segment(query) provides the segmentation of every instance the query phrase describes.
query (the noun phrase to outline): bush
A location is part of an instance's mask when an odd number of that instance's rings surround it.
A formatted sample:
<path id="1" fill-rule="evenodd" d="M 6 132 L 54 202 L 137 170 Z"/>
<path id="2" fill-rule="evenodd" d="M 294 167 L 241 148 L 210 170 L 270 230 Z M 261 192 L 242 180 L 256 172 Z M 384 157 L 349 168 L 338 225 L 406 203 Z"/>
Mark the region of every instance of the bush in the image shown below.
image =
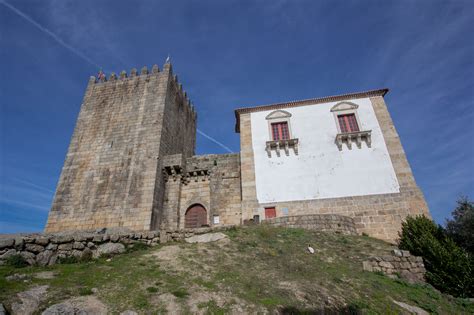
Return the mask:
<path id="1" fill-rule="evenodd" d="M 28 266 L 28 264 L 24 257 L 19 254 L 15 254 L 7 258 L 6 263 L 8 265 L 18 268 L 20 268 Z"/>
<path id="2" fill-rule="evenodd" d="M 448 234 L 457 244 L 465 249 L 472 254 L 474 254 L 474 203 L 466 197 L 461 197 L 457 202 L 457 206 L 452 213 L 453 220 L 447 220 L 446 225 L 446 230 Z"/>
<path id="3" fill-rule="evenodd" d="M 402 229 L 400 233 L 399 247 L 404 250 L 408 250 L 414 255 L 423 257 L 425 267 L 427 271 L 426 278 L 429 283 L 441 291 L 455 296 L 468 297 L 474 296 L 474 262 L 473 257 L 455 243 L 446 233 L 443 228 L 424 216 L 417 217 L 407 217 L 406 221 L 402 224 Z"/>

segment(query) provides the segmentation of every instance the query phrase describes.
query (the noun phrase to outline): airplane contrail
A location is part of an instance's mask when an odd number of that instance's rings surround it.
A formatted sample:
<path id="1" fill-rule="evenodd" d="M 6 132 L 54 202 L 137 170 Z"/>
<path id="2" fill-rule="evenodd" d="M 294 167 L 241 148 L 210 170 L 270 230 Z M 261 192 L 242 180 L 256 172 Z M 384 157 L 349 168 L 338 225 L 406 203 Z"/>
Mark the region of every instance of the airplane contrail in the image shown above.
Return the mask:
<path id="1" fill-rule="evenodd" d="M 58 36 L 54 33 L 34 20 L 30 17 L 15 7 L 4 0 L 0 0 L 0 2 L 9 9 L 21 17 L 52 38 L 62 46 L 70 51 L 90 64 L 100 69 L 102 68 L 95 62 L 93 60 L 77 49 L 68 44 Z M 221 147 L 232 154 L 233 152 L 231 149 L 207 134 L 198 129 L 197 130 L 198 133 Z"/>
<path id="2" fill-rule="evenodd" d="M 223 144 L 217 140 L 203 132 L 199 129 L 197 129 L 197 133 L 203 136 L 209 140 L 213 142 L 221 147 L 230 153 L 233 153 L 233 151 L 228 147 Z"/>
<path id="3" fill-rule="evenodd" d="M 44 33 L 48 35 L 52 38 L 58 43 L 62 46 L 70 51 L 90 64 L 100 69 L 101 67 L 90 58 L 83 53 L 78 50 L 65 42 L 59 37 L 48 29 L 40 24 L 24 13 L 15 7 L 4 0 L 0 0 L 0 4 L 1 3 L 9 9 L 33 25 Z"/>

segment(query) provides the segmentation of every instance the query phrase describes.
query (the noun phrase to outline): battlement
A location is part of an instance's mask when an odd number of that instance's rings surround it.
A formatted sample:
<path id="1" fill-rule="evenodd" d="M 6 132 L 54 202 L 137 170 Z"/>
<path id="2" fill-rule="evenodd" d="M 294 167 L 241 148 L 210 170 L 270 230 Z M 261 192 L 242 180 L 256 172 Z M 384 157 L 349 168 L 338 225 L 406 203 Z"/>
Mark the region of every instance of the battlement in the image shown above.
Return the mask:
<path id="1" fill-rule="evenodd" d="M 128 74 L 124 69 L 118 75 L 114 72 L 111 72 L 109 76 L 101 70 L 97 76 L 91 76 L 89 80 L 90 85 L 108 84 L 124 82 L 143 79 L 148 80 L 153 76 L 163 75 L 168 75 L 172 85 L 177 95 L 178 100 L 182 101 L 182 103 L 187 105 L 195 117 L 197 116 L 194 106 L 187 93 L 183 88 L 181 83 L 179 83 L 177 74 L 173 74 L 172 66 L 170 62 L 163 65 L 163 70 L 160 70 L 158 65 L 154 64 L 149 72 L 147 65 L 141 68 L 140 73 L 136 68 L 132 68 Z"/>

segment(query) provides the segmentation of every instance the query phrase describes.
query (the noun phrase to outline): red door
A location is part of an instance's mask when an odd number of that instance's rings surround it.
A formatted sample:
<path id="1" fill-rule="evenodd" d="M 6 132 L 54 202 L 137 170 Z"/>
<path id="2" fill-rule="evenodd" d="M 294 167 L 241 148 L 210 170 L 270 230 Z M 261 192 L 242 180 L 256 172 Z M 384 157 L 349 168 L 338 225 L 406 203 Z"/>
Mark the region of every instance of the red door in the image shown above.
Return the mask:
<path id="1" fill-rule="evenodd" d="M 205 209 L 202 205 L 192 205 L 187 211 L 185 215 L 185 228 L 197 228 L 208 225 L 207 224 L 207 213 Z"/>
<path id="2" fill-rule="evenodd" d="M 267 207 L 269 208 L 265 208 L 265 218 L 267 219 L 276 217 L 276 208 L 274 207 Z"/>

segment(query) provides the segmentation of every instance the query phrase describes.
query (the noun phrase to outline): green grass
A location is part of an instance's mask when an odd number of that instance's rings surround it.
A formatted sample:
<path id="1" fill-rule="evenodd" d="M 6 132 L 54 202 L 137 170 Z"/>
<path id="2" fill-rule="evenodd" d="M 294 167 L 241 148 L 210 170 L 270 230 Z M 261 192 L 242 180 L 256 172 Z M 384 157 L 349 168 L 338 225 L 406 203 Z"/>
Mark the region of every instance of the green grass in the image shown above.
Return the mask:
<path id="1" fill-rule="evenodd" d="M 246 312 L 253 313 L 279 310 L 287 314 L 306 314 L 337 309 L 338 312 L 350 314 L 400 314 L 401 310 L 391 300 L 395 300 L 420 307 L 434 314 L 474 314 L 474 305 L 466 300 L 451 298 L 440 293 L 427 285 L 413 285 L 398 279 L 391 279 L 381 274 L 362 271 L 362 261 L 373 255 L 383 255 L 393 247 L 382 241 L 365 236 L 346 236 L 337 234 L 312 232 L 299 229 L 274 228 L 265 226 L 246 227 L 227 230 L 230 241 L 226 244 L 217 243 L 199 244 L 179 244 L 177 259 L 167 264 L 149 255 L 164 248 L 160 246 L 152 248 L 137 246 L 122 255 L 114 257 L 108 263 L 105 258 L 87 262 L 74 262 L 47 267 L 28 267 L 0 266 L 0 299 L 8 308 L 15 299 L 15 294 L 35 285 L 46 284 L 50 286 L 48 299 L 42 305 L 42 309 L 71 297 L 93 294 L 92 288 L 98 288 L 96 296 L 109 306 L 109 313 L 118 313 L 127 309 L 133 309 L 139 312 L 150 311 L 161 314 L 166 312 L 165 302 L 159 301 L 160 296 L 171 296 L 184 313 L 200 310 L 208 314 L 227 314 L 238 305 Z M 30 282 L 8 281 L 4 277 L 16 273 L 32 274 L 44 270 L 54 271 L 57 275 L 53 280 L 31 278 Z M 312 256 L 305 250 L 309 243 L 317 250 Z M 176 243 L 166 244 L 176 247 Z"/>

